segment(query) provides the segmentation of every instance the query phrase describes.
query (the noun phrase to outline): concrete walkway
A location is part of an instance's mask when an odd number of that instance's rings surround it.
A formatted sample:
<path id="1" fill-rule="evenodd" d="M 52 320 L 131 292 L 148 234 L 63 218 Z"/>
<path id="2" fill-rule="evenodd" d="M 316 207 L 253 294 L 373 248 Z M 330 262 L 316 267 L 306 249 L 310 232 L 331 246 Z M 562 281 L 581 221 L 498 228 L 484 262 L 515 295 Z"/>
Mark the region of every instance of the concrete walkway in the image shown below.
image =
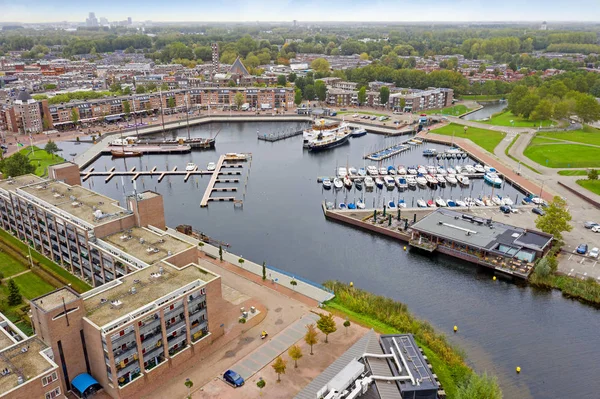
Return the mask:
<path id="1" fill-rule="evenodd" d="M 23 275 L 27 273 L 29 273 L 32 271 L 29 269 L 24 271 L 23 271 L 16 274 L 12 275 L 8 277 L 3 278 L 2 281 L 5 282 L 13 278 L 15 278 L 19 276 Z"/>

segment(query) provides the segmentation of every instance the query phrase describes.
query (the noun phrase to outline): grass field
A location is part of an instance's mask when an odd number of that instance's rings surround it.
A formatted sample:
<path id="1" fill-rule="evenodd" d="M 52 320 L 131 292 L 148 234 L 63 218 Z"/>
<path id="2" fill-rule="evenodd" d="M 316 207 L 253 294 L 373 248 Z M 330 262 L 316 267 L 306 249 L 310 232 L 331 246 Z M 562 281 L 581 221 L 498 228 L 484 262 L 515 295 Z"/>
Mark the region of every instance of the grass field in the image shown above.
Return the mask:
<path id="1" fill-rule="evenodd" d="M 54 290 L 56 288 L 50 284 L 46 282 L 39 276 L 31 272 L 13 278 L 15 282 L 19 288 L 21 293 L 24 297 L 28 299 L 32 299 L 47 293 Z"/>
<path id="2" fill-rule="evenodd" d="M 495 147 L 501 142 L 505 135 L 505 133 L 484 129 L 469 127 L 465 135 L 464 126 L 458 124 L 453 123 L 431 131 L 433 133 L 449 136 L 453 135 L 458 138 L 465 138 L 470 140 L 481 147 L 492 153 L 493 153 Z"/>
<path id="3" fill-rule="evenodd" d="M 0 252 L 0 270 L 5 278 L 27 270 L 27 267 L 17 260 L 8 254 L 4 252 Z"/>
<path id="4" fill-rule="evenodd" d="M 19 151 L 21 153 L 29 158 L 32 164 L 36 166 L 35 174 L 39 176 L 45 176 L 48 166 L 66 161 L 63 158 L 55 154 L 54 157 L 50 154 L 43 150 L 33 145 L 33 153 L 32 151 L 32 147 L 28 146 Z"/>
<path id="5" fill-rule="evenodd" d="M 600 167 L 600 148 L 576 144 L 561 144 L 555 140 L 541 138 L 535 137 L 524 151 L 524 155 L 538 164 L 552 168 L 573 168 Z"/>
<path id="6" fill-rule="evenodd" d="M 486 121 L 481 121 L 484 123 L 497 126 L 518 127 L 529 127 L 531 128 L 540 126 L 540 122 L 544 126 L 550 126 L 553 122 L 549 120 L 540 121 L 536 121 L 527 119 L 514 115 L 509 111 L 494 115 L 491 119 Z"/>
<path id="7" fill-rule="evenodd" d="M 577 184 L 586 189 L 598 195 L 600 195 L 600 180 L 595 180 L 579 179 L 581 180 L 577 180 Z"/>
<path id="8" fill-rule="evenodd" d="M 506 95 L 461 95 L 460 98 L 462 100 L 466 100 L 485 101 L 495 101 L 499 100 L 504 99 Z"/>
<path id="9" fill-rule="evenodd" d="M 536 135 L 539 137 L 544 137 L 575 142 L 586 144 L 600 145 L 600 129 L 597 129 L 590 126 L 584 126 L 582 130 L 578 130 L 566 132 L 540 132 Z"/>
<path id="10" fill-rule="evenodd" d="M 518 136 L 515 136 L 509 145 L 505 150 L 505 154 L 511 159 L 516 162 L 519 163 L 532 171 L 537 174 L 541 174 L 539 171 L 527 164 L 519 161 L 520 160 L 512 156 L 509 152 L 511 148 L 514 144 L 518 138 Z"/>
<path id="11" fill-rule="evenodd" d="M 424 113 L 428 115 L 435 114 L 441 114 L 457 116 L 461 115 L 470 111 L 472 110 L 464 105 L 460 104 L 454 106 L 441 109 L 424 111 L 423 113 Z"/>
<path id="12" fill-rule="evenodd" d="M 588 172 L 585 170 L 562 170 L 557 172 L 559 173 L 557 174 L 564 176 L 587 176 Z"/>

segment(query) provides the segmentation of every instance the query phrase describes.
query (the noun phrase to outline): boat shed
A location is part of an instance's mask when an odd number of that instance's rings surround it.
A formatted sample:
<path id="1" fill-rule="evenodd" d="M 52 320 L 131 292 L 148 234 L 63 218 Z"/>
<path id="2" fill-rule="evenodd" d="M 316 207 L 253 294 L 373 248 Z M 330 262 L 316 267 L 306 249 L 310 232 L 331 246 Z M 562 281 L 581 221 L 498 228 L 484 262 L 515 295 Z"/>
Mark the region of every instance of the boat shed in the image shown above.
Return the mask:
<path id="1" fill-rule="evenodd" d="M 412 227 L 410 245 L 430 252 L 437 251 L 490 268 L 511 275 L 526 279 L 533 270 L 534 263 L 550 250 L 553 236 L 539 231 L 520 228 L 503 223 L 447 209 L 440 208 L 415 223 Z"/>

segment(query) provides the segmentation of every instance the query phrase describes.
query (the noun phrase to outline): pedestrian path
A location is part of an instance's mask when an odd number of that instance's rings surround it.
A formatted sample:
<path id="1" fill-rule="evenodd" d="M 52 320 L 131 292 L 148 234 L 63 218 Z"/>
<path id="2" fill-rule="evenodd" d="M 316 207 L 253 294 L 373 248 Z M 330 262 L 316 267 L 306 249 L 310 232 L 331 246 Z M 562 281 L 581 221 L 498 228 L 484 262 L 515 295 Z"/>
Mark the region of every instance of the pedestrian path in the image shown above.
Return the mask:
<path id="1" fill-rule="evenodd" d="M 304 337 L 306 330 L 306 325 L 316 322 L 320 317 L 313 313 L 309 313 L 272 338 L 266 338 L 269 340 L 230 368 L 246 380 L 265 367 L 274 359 L 295 343 Z"/>

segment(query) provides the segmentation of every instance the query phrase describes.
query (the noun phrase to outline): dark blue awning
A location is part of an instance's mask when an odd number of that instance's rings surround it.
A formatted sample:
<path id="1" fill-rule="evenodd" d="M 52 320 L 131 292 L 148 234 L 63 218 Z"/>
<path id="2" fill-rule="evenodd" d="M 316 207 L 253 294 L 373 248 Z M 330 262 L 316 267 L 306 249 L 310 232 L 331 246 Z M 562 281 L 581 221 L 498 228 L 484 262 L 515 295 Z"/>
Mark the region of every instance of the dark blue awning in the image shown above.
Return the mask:
<path id="1" fill-rule="evenodd" d="M 118 115 L 114 115 L 116 116 L 109 116 L 105 117 L 105 120 L 111 122 L 109 121 L 114 121 L 122 119 L 122 116 Z"/>
<path id="2" fill-rule="evenodd" d="M 72 381 L 72 385 L 80 392 L 78 393 L 84 394 L 87 389 L 95 385 L 100 385 L 92 376 L 86 373 L 78 374 Z"/>

